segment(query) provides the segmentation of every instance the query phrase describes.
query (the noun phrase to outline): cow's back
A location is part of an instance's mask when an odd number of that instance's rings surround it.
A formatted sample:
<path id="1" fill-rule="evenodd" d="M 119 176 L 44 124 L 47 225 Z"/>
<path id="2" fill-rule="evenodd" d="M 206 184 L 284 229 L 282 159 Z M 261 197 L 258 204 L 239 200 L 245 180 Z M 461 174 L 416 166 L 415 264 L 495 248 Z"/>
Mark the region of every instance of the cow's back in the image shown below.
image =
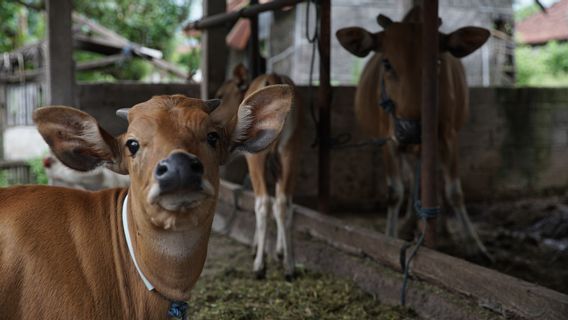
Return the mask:
<path id="1" fill-rule="evenodd" d="M 117 204 L 125 196 L 119 188 L 100 192 L 87 192 L 57 187 L 33 186 L 20 186 L 0 190 L 0 318 L 36 319 L 64 318 L 69 319 L 120 318 L 120 310 L 107 307 L 120 301 L 119 292 L 108 285 L 116 283 L 115 256 L 112 220 L 117 216 Z"/>

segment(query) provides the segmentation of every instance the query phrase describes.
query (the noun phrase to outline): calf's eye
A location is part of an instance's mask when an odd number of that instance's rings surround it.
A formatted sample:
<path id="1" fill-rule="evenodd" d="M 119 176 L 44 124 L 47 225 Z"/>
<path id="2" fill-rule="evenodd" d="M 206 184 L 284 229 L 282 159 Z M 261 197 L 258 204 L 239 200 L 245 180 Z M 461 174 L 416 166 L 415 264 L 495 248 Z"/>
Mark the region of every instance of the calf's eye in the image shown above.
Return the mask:
<path id="1" fill-rule="evenodd" d="M 133 139 L 129 139 L 128 141 L 127 139 L 126 145 L 130 152 L 132 156 L 134 156 L 138 150 L 140 146 L 138 141 Z"/>
<path id="2" fill-rule="evenodd" d="M 219 139 L 219 136 L 217 132 L 211 132 L 207 134 L 207 143 L 212 147 L 216 147 L 216 145 Z"/>

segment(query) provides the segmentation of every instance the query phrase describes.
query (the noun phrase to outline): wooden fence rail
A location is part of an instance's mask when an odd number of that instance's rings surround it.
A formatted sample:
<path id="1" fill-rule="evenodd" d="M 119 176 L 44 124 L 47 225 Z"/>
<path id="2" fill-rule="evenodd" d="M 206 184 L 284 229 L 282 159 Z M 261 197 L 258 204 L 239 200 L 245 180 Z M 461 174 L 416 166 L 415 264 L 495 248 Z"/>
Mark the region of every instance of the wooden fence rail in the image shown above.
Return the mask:
<path id="1" fill-rule="evenodd" d="M 0 186 L 7 186 L 21 184 L 31 184 L 35 183 L 35 178 L 28 163 L 24 161 L 0 161 Z"/>

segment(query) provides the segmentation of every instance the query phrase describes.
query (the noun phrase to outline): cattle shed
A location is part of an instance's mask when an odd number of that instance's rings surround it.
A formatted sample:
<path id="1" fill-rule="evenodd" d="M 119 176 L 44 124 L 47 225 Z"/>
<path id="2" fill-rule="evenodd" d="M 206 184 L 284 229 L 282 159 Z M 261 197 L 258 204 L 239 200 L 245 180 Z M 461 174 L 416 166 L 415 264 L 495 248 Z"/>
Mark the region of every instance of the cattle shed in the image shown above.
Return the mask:
<path id="1" fill-rule="evenodd" d="M 560 199 L 558 205 L 543 201 L 542 212 L 567 209 L 566 194 L 568 181 L 568 91 L 563 88 L 514 88 L 513 42 L 509 27 L 512 22 L 512 0 L 467 1 L 439 0 L 369 1 L 294 0 L 252 1 L 238 10 L 227 12 L 227 0 L 203 0 L 203 19 L 186 23 L 184 29 L 201 31 L 202 83 L 185 82 L 162 84 L 118 83 L 76 83 L 71 49 L 77 41 L 73 38 L 71 0 L 46 1 L 48 22 L 42 92 L 43 103 L 73 105 L 91 114 L 112 134 L 124 132 L 125 124 L 114 117 L 115 108 L 134 105 L 155 95 L 181 93 L 191 97 L 212 98 L 236 63 L 226 47 L 227 34 L 239 19 L 249 19 L 251 34 L 244 60 L 254 75 L 264 70 L 288 75 L 297 83 L 300 99 L 306 104 L 293 211 L 292 229 L 296 260 L 306 268 L 350 279 L 383 303 L 399 305 L 405 269 L 401 264 L 401 248 L 416 244 L 382 234 L 384 221 L 376 223 L 375 215 L 385 216 L 387 188 L 381 148 L 369 142 L 357 127 L 353 106 L 358 76 L 366 61 L 351 56 L 338 45 L 334 32 L 346 26 L 360 26 L 376 32 L 381 28 L 374 21 L 378 13 L 385 13 L 397 22 L 415 4 L 422 4 L 424 65 L 423 79 L 421 188 L 422 208 L 443 207 L 439 164 L 436 158 L 438 129 L 436 116 L 438 93 L 436 71 L 438 48 L 437 16 L 443 16 L 442 31 L 448 32 L 464 25 L 476 25 L 492 30 L 487 45 L 467 58 L 465 64 L 470 85 L 470 119 L 460 133 L 460 174 L 466 199 L 474 207 L 476 222 L 503 211 L 522 211 L 541 202 L 535 198 Z M 553 288 L 537 279 L 523 279 L 503 271 L 523 267 L 515 259 L 499 263 L 467 260 L 452 250 L 441 252 L 428 248 L 435 245 L 436 219 L 430 219 L 419 230 L 426 231 L 426 245 L 420 247 L 411 265 L 405 303 L 423 318 L 446 319 L 565 319 L 568 312 L 568 282 L 564 280 Z M 255 198 L 246 185 L 246 164 L 241 157 L 225 167 L 213 230 L 253 246 Z M 506 231 L 507 219 L 495 234 L 483 233 L 482 238 L 492 241 L 502 236 L 519 243 L 544 240 L 542 235 L 531 237 L 516 231 Z M 271 11 L 272 21 L 267 40 L 259 39 L 259 14 Z M 558 255 L 537 266 L 543 274 L 557 272 L 550 266 L 565 261 L 565 248 Z M 0 101 L 5 119 L 9 114 L 6 107 L 8 79 L 1 79 Z M 527 198 L 521 205 L 493 207 L 487 203 L 508 201 Z M 268 255 L 273 256 L 275 228 L 269 226 Z M 270 47 L 269 56 L 261 57 L 259 40 Z M 318 33 L 311 43 L 305 36 Z M 509 220 L 523 220 L 512 214 Z M 312 59 L 315 64 L 310 74 Z"/>

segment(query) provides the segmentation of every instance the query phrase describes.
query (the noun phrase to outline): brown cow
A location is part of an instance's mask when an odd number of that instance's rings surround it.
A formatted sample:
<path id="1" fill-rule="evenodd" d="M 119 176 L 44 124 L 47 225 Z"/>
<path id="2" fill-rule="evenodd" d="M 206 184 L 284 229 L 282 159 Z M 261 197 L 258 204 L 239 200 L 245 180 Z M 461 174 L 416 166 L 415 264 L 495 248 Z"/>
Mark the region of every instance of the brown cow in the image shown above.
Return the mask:
<path id="1" fill-rule="evenodd" d="M 386 233 L 391 236 L 397 236 L 397 221 L 404 194 L 402 167 L 407 166 L 401 159 L 401 152 L 408 151 L 418 155 L 419 146 L 404 144 L 404 138 L 416 143 L 415 137 L 396 134 L 395 120 L 419 120 L 421 116 L 421 78 L 422 72 L 420 7 L 416 7 L 408 13 L 402 22 L 395 22 L 380 14 L 377 21 L 385 29 L 380 32 L 372 33 L 357 27 L 344 28 L 337 32 L 337 37 L 344 48 L 356 56 L 363 57 L 372 51 L 376 52 L 368 62 L 361 76 L 355 99 L 355 112 L 360 124 L 366 133 L 375 137 L 387 137 L 391 139 L 383 149 L 385 167 L 388 189 L 388 212 Z M 449 203 L 460 219 L 466 236 L 470 238 L 473 251 L 477 247 L 487 256 L 487 252 L 470 221 L 464 203 L 458 168 L 458 131 L 463 127 L 468 115 L 468 89 L 463 66 L 458 58 L 466 56 L 482 46 L 490 35 L 486 29 L 474 27 L 465 27 L 448 34 L 439 34 L 440 44 L 439 67 L 439 157 L 444 174 L 446 196 Z M 393 108 L 390 114 L 382 108 Z M 407 219 L 415 215 L 407 213 Z M 412 133 L 412 125 L 410 125 L 408 132 Z"/>
<path id="2" fill-rule="evenodd" d="M 276 198 L 271 211 L 277 223 L 277 230 L 276 253 L 279 258 L 284 258 L 285 277 L 289 280 L 294 276 L 294 262 L 290 226 L 293 212 L 292 203 L 292 197 L 294 186 L 295 170 L 300 144 L 301 106 L 296 94 L 290 112 L 285 122 L 281 135 L 271 147 L 262 152 L 255 154 L 247 154 L 246 158 L 255 196 L 255 208 L 256 224 L 255 237 L 256 253 L 253 266 L 253 270 L 258 278 L 263 278 L 265 274 L 265 268 L 264 255 L 266 239 L 267 218 L 269 210 L 270 200 L 267 189 L 265 171 L 268 161 L 274 168 L 276 179 Z M 248 85 L 248 70 L 242 64 L 235 67 L 232 79 L 227 80 L 219 89 L 216 96 L 223 99 L 220 109 L 226 109 L 232 114 L 244 98 L 259 89 L 270 85 L 283 84 L 294 86 L 292 80 L 285 76 L 274 74 L 266 74 L 258 76 Z"/>
<path id="3" fill-rule="evenodd" d="M 270 145 L 279 134 L 292 102 L 292 89 L 284 84 L 265 88 L 252 94 L 240 105 L 237 116 L 216 110 L 220 100 L 201 101 L 180 95 L 155 97 L 130 109 L 122 109 L 117 113 L 130 121 L 127 132 L 115 138 L 104 131 L 91 116 L 76 109 L 61 106 L 40 108 L 33 114 L 38 129 L 57 157 L 70 168 L 83 171 L 103 165 L 119 173 L 130 173 L 131 188 L 89 192 L 58 187 L 24 186 L 0 190 L 0 319 L 166 319 L 169 311 L 183 313 L 183 302 L 189 299 L 191 290 L 203 269 L 219 186 L 218 168 L 233 150 L 260 152 Z M 172 302 L 182 302 L 177 308 Z"/>

